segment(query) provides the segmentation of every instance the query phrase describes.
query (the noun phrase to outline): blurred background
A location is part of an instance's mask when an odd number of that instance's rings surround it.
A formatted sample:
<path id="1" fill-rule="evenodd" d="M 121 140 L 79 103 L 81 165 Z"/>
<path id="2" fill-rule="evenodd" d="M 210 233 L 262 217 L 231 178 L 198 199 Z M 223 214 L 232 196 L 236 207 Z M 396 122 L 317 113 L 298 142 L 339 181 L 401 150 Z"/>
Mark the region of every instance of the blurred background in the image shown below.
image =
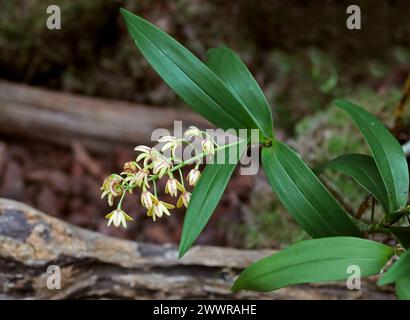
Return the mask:
<path id="1" fill-rule="evenodd" d="M 259 1 L 237 0 L 163 0 L 119 1 L 55 0 L 51 2 L 61 7 L 61 30 L 47 30 L 46 25 L 46 9 L 51 3 L 46 0 L 0 0 L 0 196 L 25 202 L 49 214 L 83 227 L 123 238 L 154 243 L 178 243 L 184 211 L 177 211 L 169 218 L 152 223 L 140 205 L 138 194 L 126 200 L 125 209 L 135 220 L 127 230 L 107 228 L 104 217 L 110 210 L 105 200 L 100 200 L 100 186 L 105 176 L 112 172 L 120 172 L 123 163 L 136 157 L 132 147 L 140 143 L 149 144 L 152 129 L 159 126 L 171 126 L 174 120 L 182 120 L 205 125 L 159 78 L 139 53 L 127 32 L 119 12 L 119 7 L 124 7 L 159 26 L 201 58 L 205 58 L 207 49 L 224 45 L 230 47 L 240 55 L 261 86 L 272 108 L 277 135 L 295 147 L 312 166 L 345 152 L 367 152 L 365 144 L 349 119 L 330 104 L 335 97 L 350 99 L 375 113 L 389 125 L 393 122 L 395 108 L 402 94 L 402 88 L 410 69 L 410 6 L 407 0 L 386 0 L 358 1 L 362 14 L 362 30 L 351 31 L 346 28 L 346 9 L 351 1 L 333 0 L 273 0 Z M 243 176 L 236 174 L 198 243 L 244 248 L 279 247 L 307 237 L 293 221 L 271 192 L 263 175 Z M 339 190 L 338 197 L 355 211 L 367 194 L 347 178 L 329 174 L 332 189 Z M 409 123 L 408 110 L 405 123 Z"/>

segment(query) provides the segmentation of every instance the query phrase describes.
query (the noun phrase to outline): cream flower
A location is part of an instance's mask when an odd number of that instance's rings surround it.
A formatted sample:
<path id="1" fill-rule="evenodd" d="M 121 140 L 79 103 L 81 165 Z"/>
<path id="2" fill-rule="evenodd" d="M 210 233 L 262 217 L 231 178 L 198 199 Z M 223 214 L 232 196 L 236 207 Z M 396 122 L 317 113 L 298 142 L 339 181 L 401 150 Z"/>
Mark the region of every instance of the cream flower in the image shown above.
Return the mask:
<path id="1" fill-rule="evenodd" d="M 169 193 L 172 196 L 176 197 L 177 195 L 178 190 L 177 187 L 177 180 L 174 178 L 169 178 L 166 184 L 165 191 L 165 193 Z"/>
<path id="2" fill-rule="evenodd" d="M 138 187 L 145 186 L 143 187 L 148 188 L 149 186 L 148 180 L 149 172 L 147 169 L 140 169 L 137 173 L 133 174 L 129 174 L 125 179 L 126 182 L 132 185 L 134 185 Z"/>
<path id="3" fill-rule="evenodd" d="M 178 190 L 182 192 L 186 191 L 185 190 L 184 188 L 178 180 L 172 177 L 170 177 L 167 182 L 165 189 L 165 193 L 167 193 L 171 195 L 172 196 L 176 197 L 177 195 Z"/>
<path id="4" fill-rule="evenodd" d="M 212 154 L 213 155 L 215 153 L 214 148 L 214 143 L 210 139 L 206 139 L 201 142 L 202 150 L 208 154 Z"/>
<path id="5" fill-rule="evenodd" d="M 150 209 L 153 205 L 153 199 L 156 199 L 154 195 L 151 192 L 147 191 L 143 191 L 141 195 L 141 203 L 146 209 Z"/>
<path id="6" fill-rule="evenodd" d="M 108 202 L 111 207 L 113 203 L 113 202 L 116 197 L 121 196 L 124 191 L 124 187 L 122 185 L 123 178 L 121 176 L 114 174 L 112 174 L 104 180 L 103 184 L 100 190 L 104 191 L 103 192 L 101 196 L 101 199 L 108 195 Z"/>
<path id="7" fill-rule="evenodd" d="M 195 169 L 191 169 L 189 173 L 188 172 L 187 180 L 189 184 L 189 185 L 193 186 L 197 186 L 196 185 L 201 175 L 200 171 L 199 171 Z"/>
<path id="8" fill-rule="evenodd" d="M 133 219 L 122 210 L 121 209 L 117 209 L 106 215 L 106 218 L 109 219 L 107 225 L 108 226 L 110 226 L 112 224 L 116 227 L 120 227 L 121 225 L 125 228 L 127 228 L 126 221 L 133 221 Z"/>
<path id="9" fill-rule="evenodd" d="M 170 213 L 168 209 L 172 209 L 176 207 L 173 205 L 162 201 L 156 200 L 151 208 L 148 210 L 147 215 L 152 217 L 155 222 L 157 217 L 160 218 L 165 214 L 169 216 L 170 216 Z"/>
<path id="10" fill-rule="evenodd" d="M 181 208 L 182 206 L 186 206 L 184 207 L 188 208 L 189 202 L 191 198 L 191 193 L 184 191 L 186 192 L 181 193 L 181 194 L 178 200 L 177 204 L 177 208 Z"/>
<path id="11" fill-rule="evenodd" d="M 153 161 L 160 153 L 154 148 L 152 148 L 142 145 L 138 146 L 134 149 L 134 150 L 142 153 L 140 154 L 139 154 L 136 160 L 138 162 L 142 160 L 144 160 L 144 166 L 146 166 L 150 160 Z"/>
<path id="12" fill-rule="evenodd" d="M 159 139 L 158 142 L 165 142 L 165 143 L 161 149 L 161 152 L 163 152 L 169 149 L 171 149 L 172 156 L 173 155 L 175 154 L 175 150 L 178 146 L 178 139 L 173 136 L 164 136 Z"/>
<path id="13" fill-rule="evenodd" d="M 196 127 L 195 126 L 191 126 L 185 131 L 184 135 L 188 137 L 202 137 L 203 133 Z"/>
<path id="14" fill-rule="evenodd" d="M 141 187 L 143 184 L 145 187 L 149 187 L 148 180 L 149 171 L 145 169 L 141 169 L 135 176 L 135 182 L 138 187 Z"/>
<path id="15" fill-rule="evenodd" d="M 158 157 L 156 157 L 153 161 L 153 172 L 154 174 L 158 174 L 159 178 L 163 178 L 161 177 L 168 171 L 171 166 L 171 164 L 170 160 L 162 156 Z"/>

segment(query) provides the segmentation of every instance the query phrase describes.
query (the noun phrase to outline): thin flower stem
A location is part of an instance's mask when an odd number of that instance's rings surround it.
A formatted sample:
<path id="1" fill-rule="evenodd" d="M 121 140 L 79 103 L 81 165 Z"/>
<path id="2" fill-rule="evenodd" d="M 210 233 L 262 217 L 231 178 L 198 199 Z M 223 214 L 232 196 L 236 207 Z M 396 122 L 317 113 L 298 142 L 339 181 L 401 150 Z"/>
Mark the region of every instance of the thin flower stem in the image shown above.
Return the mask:
<path id="1" fill-rule="evenodd" d="M 152 180 L 153 184 L 154 192 L 154 196 L 157 197 L 157 189 L 155 180 Z"/>
<path id="2" fill-rule="evenodd" d="M 117 209 L 120 210 L 122 206 L 122 203 L 124 199 L 125 195 L 127 191 L 128 190 L 124 190 L 119 201 L 117 205 Z"/>
<path id="3" fill-rule="evenodd" d="M 184 189 L 185 189 L 184 181 L 183 176 L 181 169 L 178 169 L 181 181 L 181 184 Z"/>
<path id="4" fill-rule="evenodd" d="M 180 142 L 184 142 L 188 145 L 192 147 L 195 151 L 196 153 L 198 150 L 194 144 L 189 141 L 185 139 L 179 139 L 182 141 Z"/>

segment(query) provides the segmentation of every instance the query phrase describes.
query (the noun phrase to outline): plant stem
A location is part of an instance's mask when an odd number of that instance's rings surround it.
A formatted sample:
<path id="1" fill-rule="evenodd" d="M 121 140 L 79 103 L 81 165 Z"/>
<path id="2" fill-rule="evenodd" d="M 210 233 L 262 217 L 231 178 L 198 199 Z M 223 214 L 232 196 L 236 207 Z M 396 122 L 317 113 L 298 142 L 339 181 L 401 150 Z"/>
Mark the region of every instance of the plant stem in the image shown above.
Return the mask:
<path id="1" fill-rule="evenodd" d="M 157 190 L 156 183 L 153 179 L 154 196 L 157 197 Z"/>
<path id="2" fill-rule="evenodd" d="M 124 199 L 125 195 L 128 190 L 124 190 L 119 201 L 117 205 L 117 209 L 120 210 L 121 210 L 122 203 Z"/>
<path id="3" fill-rule="evenodd" d="M 181 169 L 178 169 L 180 177 L 182 187 L 185 189 L 183 175 Z"/>

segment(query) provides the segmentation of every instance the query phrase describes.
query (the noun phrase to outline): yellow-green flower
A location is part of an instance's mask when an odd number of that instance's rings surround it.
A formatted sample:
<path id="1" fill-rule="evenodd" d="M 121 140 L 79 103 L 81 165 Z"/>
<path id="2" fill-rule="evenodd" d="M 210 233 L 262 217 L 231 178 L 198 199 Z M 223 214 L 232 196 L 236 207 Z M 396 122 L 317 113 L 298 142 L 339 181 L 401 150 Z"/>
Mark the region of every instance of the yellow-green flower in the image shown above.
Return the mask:
<path id="1" fill-rule="evenodd" d="M 148 210 L 147 215 L 152 217 L 155 222 L 157 217 L 160 218 L 165 214 L 169 216 L 170 216 L 170 213 L 168 209 L 174 209 L 175 207 L 174 205 L 161 201 L 160 201 L 156 199 L 154 202 L 153 206 Z"/>
<path id="2" fill-rule="evenodd" d="M 136 160 L 138 162 L 142 160 L 143 160 L 144 166 L 144 167 L 147 166 L 149 161 L 153 161 L 160 153 L 154 148 L 152 148 L 142 145 L 138 146 L 133 150 L 137 151 L 142 153 L 140 154 L 139 154 Z"/>
<path id="3" fill-rule="evenodd" d="M 167 182 L 165 188 L 165 193 L 167 193 L 175 197 L 177 196 L 178 190 L 184 193 L 185 189 L 178 180 L 172 177 L 170 177 Z"/>
<path id="4" fill-rule="evenodd" d="M 163 178 L 161 177 L 168 171 L 171 166 L 171 164 L 170 160 L 162 156 L 160 156 L 153 159 L 153 172 L 154 174 L 158 174 L 159 178 Z"/>
<path id="5" fill-rule="evenodd" d="M 116 197 L 121 196 L 124 191 L 124 188 L 122 184 L 123 180 L 124 179 L 120 176 L 115 174 L 112 174 L 104 180 L 103 184 L 100 190 L 103 191 L 102 196 L 101 194 L 101 199 L 108 195 L 108 202 L 111 207 L 113 203 L 113 202 Z"/>
<path id="6" fill-rule="evenodd" d="M 178 200 L 177 204 L 177 208 L 182 208 L 180 207 L 185 206 L 187 209 L 191 198 L 191 193 L 184 191 L 186 192 L 181 193 L 181 194 Z"/>
<path id="7" fill-rule="evenodd" d="M 121 225 L 125 228 L 127 228 L 126 221 L 133 221 L 133 219 L 122 210 L 121 209 L 117 209 L 106 215 L 106 217 L 108 220 L 107 226 L 109 226 L 112 224 L 116 227 L 120 227 Z"/>

